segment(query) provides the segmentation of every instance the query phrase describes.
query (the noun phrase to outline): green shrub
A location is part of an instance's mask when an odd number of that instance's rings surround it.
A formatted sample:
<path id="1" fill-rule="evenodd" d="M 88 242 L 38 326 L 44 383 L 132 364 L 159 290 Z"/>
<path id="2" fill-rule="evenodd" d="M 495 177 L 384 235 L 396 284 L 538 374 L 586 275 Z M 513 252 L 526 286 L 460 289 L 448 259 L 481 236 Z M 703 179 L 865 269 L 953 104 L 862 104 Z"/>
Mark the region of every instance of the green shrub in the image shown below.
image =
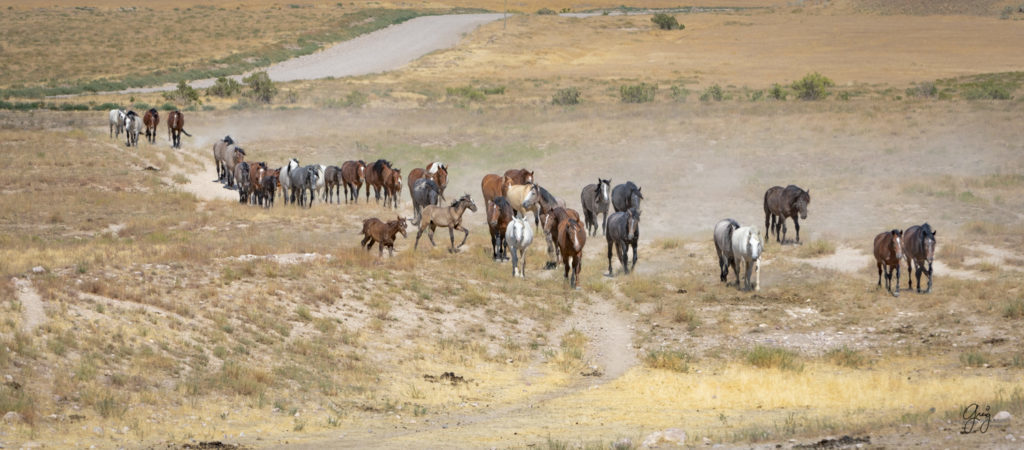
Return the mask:
<path id="1" fill-rule="evenodd" d="M 537 11 L 538 16 L 539 15 L 555 15 L 558 13 L 557 12 L 549 8 L 542 8 Z"/>
<path id="2" fill-rule="evenodd" d="M 1005 305 L 1004 304 L 1003 317 L 1009 319 L 1020 319 L 1024 318 L 1024 299 L 1017 298 L 1019 299 L 1007 301 Z"/>
<path id="3" fill-rule="evenodd" d="M 169 103 L 165 103 L 159 107 L 160 110 L 167 111 L 174 111 L 178 109 L 176 105 L 168 102 Z"/>
<path id="4" fill-rule="evenodd" d="M 842 347 L 832 349 L 825 353 L 825 357 L 834 364 L 844 367 L 853 368 L 859 368 L 867 363 L 867 358 L 858 351 L 844 346 Z"/>
<path id="5" fill-rule="evenodd" d="M 724 97 L 724 93 L 722 88 L 717 84 L 707 88 L 701 96 L 700 100 L 704 102 L 715 101 L 722 101 Z"/>
<path id="6" fill-rule="evenodd" d="M 251 90 L 246 95 L 255 100 L 264 103 L 269 103 L 277 93 L 278 89 L 265 71 L 260 71 L 252 74 L 242 80 Z"/>
<path id="7" fill-rule="evenodd" d="M 691 92 L 691 91 L 683 86 L 675 86 L 675 85 L 671 87 L 671 98 L 676 101 L 681 102 L 685 102 Z"/>
<path id="8" fill-rule="evenodd" d="M 657 25 L 659 29 L 664 30 L 685 29 L 685 26 L 678 23 L 677 19 L 673 16 L 663 13 L 659 13 L 654 15 L 651 19 L 652 22 Z"/>
<path id="9" fill-rule="evenodd" d="M 827 88 L 834 86 L 834 82 L 828 78 L 816 72 L 808 74 L 802 79 L 793 83 L 791 87 L 793 88 L 798 98 L 804 100 L 820 100 L 826 98 L 829 94 Z"/>
<path id="10" fill-rule="evenodd" d="M 572 87 L 559 89 L 553 97 L 552 103 L 556 105 L 575 105 L 580 103 L 580 92 L 578 88 Z"/>
<path id="11" fill-rule="evenodd" d="M 657 89 L 657 86 L 653 84 L 642 83 L 638 85 L 626 85 L 620 86 L 620 95 L 622 103 L 640 103 L 651 102 L 654 100 Z"/>
<path id="12" fill-rule="evenodd" d="M 347 107 L 354 107 L 358 108 L 364 106 L 368 101 L 368 95 L 362 92 L 363 91 L 354 90 L 347 95 L 344 100 L 343 104 Z"/>
<path id="13" fill-rule="evenodd" d="M 466 99 L 470 101 L 483 101 L 485 98 L 485 94 L 483 91 L 468 85 L 467 86 L 455 87 L 450 87 L 446 88 L 446 92 L 449 97 L 458 97 Z"/>
<path id="14" fill-rule="evenodd" d="M 962 94 L 965 99 L 970 100 L 1007 100 L 1012 99 L 1012 87 L 990 80 L 975 82 L 962 85 Z"/>
<path id="15" fill-rule="evenodd" d="M 242 89 L 242 86 L 239 82 L 232 78 L 221 76 L 215 81 L 214 85 L 207 89 L 207 94 L 219 97 L 232 97 L 241 93 Z"/>
<path id="16" fill-rule="evenodd" d="M 790 350 L 782 348 L 757 345 L 746 353 L 745 358 L 748 363 L 754 366 L 762 368 L 769 368 L 774 367 L 785 370 L 802 371 L 804 366 L 802 362 L 800 362 L 797 354 Z"/>
<path id="17" fill-rule="evenodd" d="M 989 359 L 988 356 L 980 352 L 974 351 L 963 353 L 960 356 L 960 360 L 962 364 L 966 367 L 982 367 L 989 363 Z"/>
<path id="18" fill-rule="evenodd" d="M 906 96 L 909 98 L 913 97 L 926 98 L 933 98 L 939 93 L 934 83 L 930 82 L 924 82 L 912 87 L 906 89 Z"/>
<path id="19" fill-rule="evenodd" d="M 783 86 L 777 83 L 775 83 L 769 91 L 769 97 L 773 99 L 783 101 L 787 99 L 787 94 Z"/>

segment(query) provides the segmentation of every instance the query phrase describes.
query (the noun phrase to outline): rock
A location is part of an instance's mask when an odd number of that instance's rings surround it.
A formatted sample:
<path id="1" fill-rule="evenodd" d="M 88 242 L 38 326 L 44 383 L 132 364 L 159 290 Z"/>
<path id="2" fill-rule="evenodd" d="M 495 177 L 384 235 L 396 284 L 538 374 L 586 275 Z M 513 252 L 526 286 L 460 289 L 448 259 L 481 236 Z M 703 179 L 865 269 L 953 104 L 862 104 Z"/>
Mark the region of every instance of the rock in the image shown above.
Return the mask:
<path id="1" fill-rule="evenodd" d="M 32 268 L 32 272 L 38 274 L 44 273 L 47 270 L 42 266 L 36 266 Z"/>
<path id="2" fill-rule="evenodd" d="M 1012 415 L 1007 411 L 1000 411 L 993 416 L 991 420 L 992 424 L 1004 426 L 1009 424 L 1012 419 Z"/>
<path id="3" fill-rule="evenodd" d="M 103 428 L 98 426 L 97 426 L 93 428 L 93 432 L 98 435 L 103 435 Z"/>
<path id="4" fill-rule="evenodd" d="M 13 411 L 8 411 L 3 417 L 3 422 L 8 424 L 19 423 L 24 423 L 24 418 L 20 413 Z"/>
<path id="5" fill-rule="evenodd" d="M 655 447 L 663 444 L 667 445 L 682 446 L 686 444 L 686 432 L 677 428 L 671 428 L 663 431 L 654 432 L 645 438 L 642 444 L 642 447 Z"/>

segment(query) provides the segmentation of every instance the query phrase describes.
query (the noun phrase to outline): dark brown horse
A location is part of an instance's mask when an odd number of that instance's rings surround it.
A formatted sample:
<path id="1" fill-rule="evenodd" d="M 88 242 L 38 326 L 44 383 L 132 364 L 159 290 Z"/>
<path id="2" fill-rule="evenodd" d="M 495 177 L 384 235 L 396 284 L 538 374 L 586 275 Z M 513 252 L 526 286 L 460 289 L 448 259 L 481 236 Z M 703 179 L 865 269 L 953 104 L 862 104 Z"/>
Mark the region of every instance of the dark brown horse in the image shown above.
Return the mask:
<path id="1" fill-rule="evenodd" d="M 187 136 L 192 137 L 184 128 L 184 116 L 182 112 L 178 110 L 174 110 L 168 115 L 167 124 L 169 134 L 169 138 L 172 142 L 172 148 L 180 148 L 181 140 L 181 134 L 183 133 Z"/>
<path id="2" fill-rule="evenodd" d="M 358 202 L 359 191 L 365 181 L 365 174 L 366 164 L 361 160 L 356 161 L 347 161 L 342 164 L 341 169 L 342 180 L 346 204 L 351 199 L 354 204 Z"/>
<path id="3" fill-rule="evenodd" d="M 903 247 L 902 243 L 903 231 L 896 229 L 878 234 L 874 240 L 874 254 L 878 271 L 878 286 L 880 287 L 884 267 L 885 277 L 885 286 L 888 292 L 895 297 L 899 296 L 900 263 L 903 258 Z M 895 270 L 895 283 L 892 283 L 893 273 Z"/>
<path id="4" fill-rule="evenodd" d="M 792 217 L 796 232 L 796 243 L 800 243 L 799 234 L 800 228 L 799 219 L 807 219 L 807 208 L 810 202 L 809 190 L 806 191 L 794 185 L 790 185 L 785 188 L 775 186 L 767 190 L 764 197 L 764 205 L 766 234 L 765 239 L 769 239 L 769 232 L 774 232 L 778 243 L 784 243 L 787 230 L 785 223 L 786 218 Z M 779 233 L 780 227 L 782 232 L 781 237 Z"/>
<path id="5" fill-rule="evenodd" d="M 929 224 L 926 223 L 922 225 L 909 227 L 904 231 L 903 242 L 904 255 L 908 268 L 908 288 L 913 288 L 914 279 L 910 276 L 913 272 L 917 280 L 917 292 L 921 294 L 921 275 L 923 271 L 927 276 L 927 288 L 923 293 L 929 293 L 932 287 L 933 260 L 936 241 L 935 236 L 937 231 L 933 230 Z M 912 261 L 917 269 L 912 272 Z"/>
<path id="6" fill-rule="evenodd" d="M 521 169 L 510 169 L 505 172 L 504 176 L 512 180 L 512 184 L 534 184 L 534 172 L 523 168 Z"/>
<path id="7" fill-rule="evenodd" d="M 267 174 L 260 182 L 260 190 L 256 191 L 257 203 L 265 208 L 269 208 L 273 206 L 280 175 L 280 168 L 267 172 Z"/>
<path id="8" fill-rule="evenodd" d="M 368 252 L 375 242 L 379 242 L 379 256 L 382 256 L 384 247 L 389 248 L 389 256 L 393 256 L 395 238 L 398 233 L 402 233 L 403 237 L 407 237 L 407 220 L 399 216 L 396 220 L 385 223 L 376 218 L 365 219 L 363 223 L 362 233 L 364 237 L 361 242 L 361 247 L 365 247 Z"/>
<path id="9" fill-rule="evenodd" d="M 568 219 L 560 223 L 558 227 L 557 241 L 561 256 L 562 262 L 565 268 L 564 277 L 570 281 L 570 285 L 573 289 L 577 289 L 579 284 L 579 276 L 584 246 L 586 242 L 587 233 L 584 224 L 577 219 Z"/>
<path id="10" fill-rule="evenodd" d="M 545 270 L 557 268 L 560 251 L 557 242 L 558 230 L 561 223 L 572 219 L 580 222 L 580 217 L 577 211 L 569 208 L 555 207 L 542 214 L 540 220 L 541 226 L 544 233 L 547 244 L 548 261 L 545 265 Z"/>
<path id="11" fill-rule="evenodd" d="M 481 181 L 481 186 L 483 197 L 485 201 L 491 201 L 496 197 L 505 195 L 507 191 L 508 187 L 512 185 L 512 180 L 506 177 L 493 174 L 486 174 Z"/>
<path id="12" fill-rule="evenodd" d="M 367 186 L 367 192 L 366 199 L 368 203 L 371 186 L 374 191 L 375 200 L 379 205 L 382 191 L 386 195 L 385 183 L 390 177 L 392 170 L 391 162 L 383 159 L 380 159 L 367 166 L 364 175 Z"/>
<path id="13" fill-rule="evenodd" d="M 159 113 L 155 108 L 151 108 L 144 114 L 143 123 L 145 127 L 145 133 L 146 139 L 150 144 L 155 143 L 156 133 L 157 127 L 159 123 Z"/>
<path id="14" fill-rule="evenodd" d="M 385 194 L 385 206 L 388 206 L 390 200 L 392 208 L 398 209 L 398 202 L 402 186 L 402 179 L 400 169 L 391 169 L 391 171 L 385 175 L 384 183 L 383 186 Z"/>
<path id="15" fill-rule="evenodd" d="M 253 162 L 249 164 L 249 169 L 251 192 L 254 194 L 249 197 L 249 204 L 260 204 L 260 200 L 259 193 L 262 192 L 262 180 L 267 174 L 267 167 L 265 162 Z"/>
<path id="16" fill-rule="evenodd" d="M 507 260 L 507 244 L 505 241 L 505 236 L 508 225 L 511 221 L 515 213 L 508 201 L 503 196 L 499 196 L 487 202 L 486 211 L 486 217 L 490 232 L 492 247 L 492 259 L 497 260 Z"/>

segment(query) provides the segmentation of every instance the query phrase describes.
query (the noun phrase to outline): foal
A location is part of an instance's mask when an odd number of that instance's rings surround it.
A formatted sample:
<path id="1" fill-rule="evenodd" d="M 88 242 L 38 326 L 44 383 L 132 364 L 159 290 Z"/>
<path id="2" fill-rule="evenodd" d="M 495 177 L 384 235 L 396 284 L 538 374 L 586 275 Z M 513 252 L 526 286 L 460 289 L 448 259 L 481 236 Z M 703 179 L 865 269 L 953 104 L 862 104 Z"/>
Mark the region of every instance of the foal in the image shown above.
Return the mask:
<path id="1" fill-rule="evenodd" d="M 383 250 L 386 246 L 389 250 L 389 256 L 393 256 L 394 244 L 397 233 L 401 233 L 406 238 L 407 220 L 401 217 L 396 217 L 398 219 L 385 223 L 376 218 L 366 219 L 363 223 L 362 233 L 364 237 L 361 242 L 361 247 L 365 247 L 369 251 L 375 242 L 379 242 L 379 256 L 383 256 Z"/>

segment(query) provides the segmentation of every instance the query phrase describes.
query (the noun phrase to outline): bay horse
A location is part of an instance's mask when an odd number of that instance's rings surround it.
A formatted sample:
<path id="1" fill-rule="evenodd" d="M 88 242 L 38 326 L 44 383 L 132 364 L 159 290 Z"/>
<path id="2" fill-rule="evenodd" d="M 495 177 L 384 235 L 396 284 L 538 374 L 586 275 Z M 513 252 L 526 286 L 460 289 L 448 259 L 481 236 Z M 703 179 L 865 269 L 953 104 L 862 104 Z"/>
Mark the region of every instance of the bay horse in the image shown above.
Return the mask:
<path id="1" fill-rule="evenodd" d="M 512 184 L 522 184 L 522 185 L 534 183 L 534 172 L 523 168 L 521 169 L 510 169 L 505 172 L 504 176 L 512 180 Z"/>
<path id="2" fill-rule="evenodd" d="M 545 270 L 553 269 L 557 267 L 560 256 L 560 249 L 557 242 L 558 228 L 561 223 L 570 219 L 581 221 L 580 217 L 577 211 L 569 208 L 559 207 L 555 207 L 543 214 L 541 218 L 541 225 L 547 244 L 547 248 L 548 260 L 545 265 Z"/>
<path id="3" fill-rule="evenodd" d="M 644 198 L 640 187 L 628 180 L 627 182 L 616 186 L 612 191 L 611 197 L 613 207 L 616 212 L 625 211 L 631 208 L 635 208 L 639 211 L 641 210 L 640 203 Z"/>
<path id="4" fill-rule="evenodd" d="M 514 211 L 506 198 L 502 196 L 498 196 L 486 203 L 486 217 L 490 234 L 492 246 L 492 260 L 503 260 L 508 259 L 506 252 L 507 248 L 506 232 L 509 224 L 513 219 L 515 215 Z"/>
<path id="5" fill-rule="evenodd" d="M 429 228 L 428 237 L 432 245 L 436 247 L 433 236 L 437 227 L 445 227 L 449 229 L 451 244 L 449 252 L 453 253 L 463 246 L 468 238 L 469 230 L 461 226 L 462 217 L 467 209 L 476 212 L 477 207 L 469 195 L 466 194 L 447 207 L 429 205 L 422 209 L 420 222 L 416 224 L 419 228 L 414 246 L 414 251 L 418 246 L 418 242 L 423 232 Z M 465 233 L 462 242 L 456 247 L 454 243 L 454 231 L 457 229 Z"/>
<path id="6" fill-rule="evenodd" d="M 504 238 L 507 243 L 511 253 L 513 273 L 513 277 L 520 276 L 525 280 L 526 252 L 533 239 L 533 229 L 524 218 L 517 217 L 513 217 L 510 223 L 508 223 L 505 231 Z"/>
<path id="7" fill-rule="evenodd" d="M 229 135 L 228 135 L 214 143 L 212 150 L 218 177 L 217 181 L 223 181 L 227 179 L 227 160 L 229 155 L 226 151 L 227 147 L 235 143 Z"/>
<path id="8" fill-rule="evenodd" d="M 262 190 L 262 181 L 267 173 L 267 167 L 265 162 L 254 162 L 249 164 L 249 180 L 250 190 L 249 203 L 255 205 L 260 204 L 260 193 Z"/>
<path id="9" fill-rule="evenodd" d="M 142 125 L 141 118 L 133 111 L 129 111 L 125 117 L 126 145 L 127 147 L 137 146 L 138 140 Z"/>
<path id="10" fill-rule="evenodd" d="M 631 207 L 628 211 L 615 212 L 606 220 L 606 227 L 607 231 L 605 235 L 608 246 L 607 254 L 608 258 L 609 277 L 614 276 L 612 265 L 612 251 L 614 246 L 618 258 L 624 269 L 624 273 L 628 275 L 631 270 L 628 259 L 630 246 L 633 250 L 632 269 L 635 270 L 637 259 L 637 247 L 639 236 L 639 228 L 640 212 Z"/>
<path id="11" fill-rule="evenodd" d="M 389 199 L 391 202 L 391 206 L 396 209 L 398 208 L 399 204 L 400 193 L 402 189 L 402 179 L 400 169 L 392 169 L 385 177 L 383 186 L 384 190 L 385 206 L 388 206 Z"/>
<path id="12" fill-rule="evenodd" d="M 756 227 L 749 226 L 736 228 L 732 234 L 732 253 L 736 266 L 737 285 L 742 290 L 760 290 L 760 257 L 763 251 L 763 244 Z M 743 283 L 740 282 L 740 270 L 745 268 L 745 273 L 743 279 Z M 751 282 L 752 271 L 755 275 L 755 281 L 753 285 Z"/>
<path id="13" fill-rule="evenodd" d="M 481 181 L 481 188 L 483 197 L 485 201 L 489 201 L 498 196 L 505 196 L 506 194 L 507 188 L 513 184 L 512 180 L 506 177 L 493 174 L 486 174 Z"/>
<path id="14" fill-rule="evenodd" d="M 343 163 L 341 167 L 341 173 L 346 205 L 350 199 L 355 203 L 358 203 L 359 190 L 360 190 L 365 181 L 365 173 L 366 165 L 364 161 L 360 160 L 354 161 L 350 160 Z"/>
<path id="15" fill-rule="evenodd" d="M 785 223 L 785 218 L 792 217 L 796 233 L 796 243 L 800 243 L 799 234 L 800 228 L 799 219 L 807 219 L 807 208 L 810 202 L 809 192 L 802 189 L 795 185 L 788 185 L 785 189 L 780 186 L 774 186 L 768 189 L 764 196 L 764 207 L 766 232 L 765 239 L 769 239 L 769 232 L 774 232 L 777 242 L 784 243 L 787 230 Z M 780 227 L 782 232 L 781 239 L 779 235 Z"/>
<path id="16" fill-rule="evenodd" d="M 151 143 L 155 143 L 157 127 L 159 123 L 159 113 L 155 108 L 151 108 L 144 114 L 143 121 L 145 128 L 145 134 L 147 142 Z"/>
<path id="17" fill-rule="evenodd" d="M 376 218 L 372 218 L 364 220 L 361 232 L 364 236 L 360 244 L 361 247 L 365 247 L 367 251 L 370 251 L 374 243 L 379 243 L 379 256 L 383 257 L 383 250 L 386 246 L 389 251 L 389 256 L 393 256 L 395 238 L 399 232 L 405 238 L 407 238 L 407 220 L 399 216 L 395 220 L 389 221 L 385 223 Z"/>
<path id="18" fill-rule="evenodd" d="M 110 135 L 111 138 L 119 137 L 125 128 L 125 111 L 120 109 L 111 109 L 108 114 Z"/>
<path id="19" fill-rule="evenodd" d="M 586 227 L 591 236 L 596 236 L 598 229 L 597 215 L 602 213 L 601 228 L 601 233 L 605 235 L 605 226 L 608 216 L 608 212 L 611 201 L 610 193 L 611 189 L 610 185 L 611 179 L 603 179 L 599 178 L 597 184 L 590 184 L 584 187 L 581 193 L 581 201 Z"/>
<path id="20" fill-rule="evenodd" d="M 885 279 L 885 286 L 888 292 L 895 297 L 899 297 L 899 291 L 900 265 L 903 258 L 903 242 L 902 244 L 903 231 L 896 229 L 878 234 L 875 238 L 873 247 L 878 273 L 878 288 L 882 285 L 881 281 L 884 267 Z M 893 273 L 895 271 L 895 283 L 892 283 Z"/>
<path id="21" fill-rule="evenodd" d="M 587 233 L 583 224 L 577 219 L 568 218 L 558 225 L 557 240 L 564 269 L 564 276 L 570 283 L 571 289 L 577 289 L 579 285 L 579 276 L 583 254 L 583 250 L 586 242 Z"/>
<path id="22" fill-rule="evenodd" d="M 386 196 L 386 190 L 384 185 L 392 170 L 392 163 L 384 159 L 379 159 L 368 166 L 365 172 L 365 180 L 367 185 L 366 198 L 368 203 L 370 192 L 370 187 L 373 187 L 375 200 L 379 205 L 381 198 L 381 193 L 383 190 Z"/>
<path id="23" fill-rule="evenodd" d="M 908 289 L 913 288 L 912 270 L 911 263 L 913 262 L 916 267 L 914 274 L 917 280 L 917 292 L 921 294 L 921 275 L 923 271 L 927 276 L 928 284 L 924 293 L 930 293 L 932 286 L 933 260 L 936 241 L 935 237 L 937 233 L 927 222 L 919 226 L 915 225 L 904 230 L 903 240 L 904 254 L 908 268 Z M 924 267 L 927 262 L 927 268 Z"/>
<path id="24" fill-rule="evenodd" d="M 341 204 L 341 186 L 343 182 L 342 179 L 341 168 L 337 166 L 331 165 L 326 167 L 324 174 L 325 191 L 323 201 L 330 204 L 336 193 L 338 203 Z"/>
<path id="25" fill-rule="evenodd" d="M 182 133 L 189 137 L 193 137 L 184 128 L 184 115 L 180 110 L 176 110 L 169 113 L 167 123 L 169 138 L 172 142 L 172 148 L 180 148 L 181 140 L 181 135 Z"/>
<path id="26" fill-rule="evenodd" d="M 409 189 L 411 194 L 414 211 L 413 223 L 420 223 L 421 211 L 423 207 L 430 205 L 437 205 L 439 201 L 440 189 L 432 179 L 428 178 L 422 178 L 414 180 Z"/>
<path id="27" fill-rule="evenodd" d="M 731 266 L 738 279 L 737 267 L 732 250 L 732 236 L 734 231 L 741 226 L 736 221 L 730 218 L 719 221 L 716 225 L 715 224 L 713 238 L 719 261 L 720 275 L 721 281 L 727 283 L 728 271 Z"/>

